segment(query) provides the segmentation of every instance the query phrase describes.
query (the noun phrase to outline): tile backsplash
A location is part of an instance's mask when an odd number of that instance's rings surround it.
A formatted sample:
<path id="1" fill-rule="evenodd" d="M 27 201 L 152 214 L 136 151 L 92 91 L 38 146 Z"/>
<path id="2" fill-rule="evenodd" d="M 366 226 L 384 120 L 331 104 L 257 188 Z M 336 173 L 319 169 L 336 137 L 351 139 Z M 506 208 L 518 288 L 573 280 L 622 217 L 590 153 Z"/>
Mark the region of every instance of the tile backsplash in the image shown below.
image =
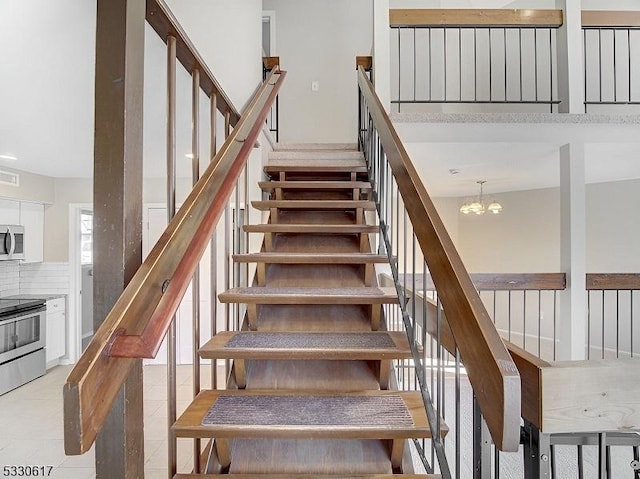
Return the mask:
<path id="1" fill-rule="evenodd" d="M 70 284 L 70 271 L 68 263 L 22 263 L 14 261 L 0 261 L 0 297 L 4 297 L 17 294 L 69 294 Z"/>
<path id="2" fill-rule="evenodd" d="M 0 297 L 4 297 L 21 293 L 20 292 L 19 288 L 20 282 L 20 263 L 17 261 L 0 261 Z"/>

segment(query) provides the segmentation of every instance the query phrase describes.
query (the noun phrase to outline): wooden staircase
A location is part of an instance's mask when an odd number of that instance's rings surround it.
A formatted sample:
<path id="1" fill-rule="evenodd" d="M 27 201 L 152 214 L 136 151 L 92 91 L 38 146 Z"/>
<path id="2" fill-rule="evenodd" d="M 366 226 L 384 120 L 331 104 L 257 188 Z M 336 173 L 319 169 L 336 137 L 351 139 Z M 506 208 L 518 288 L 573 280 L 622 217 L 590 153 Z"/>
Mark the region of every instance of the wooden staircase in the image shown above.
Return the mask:
<path id="1" fill-rule="evenodd" d="M 436 478 L 440 475 L 414 475 L 406 439 L 430 437 L 430 430 L 420 393 L 394 391 L 391 377 L 391 360 L 412 357 L 405 333 L 387 332 L 381 305 L 397 302 L 395 289 L 378 287 L 374 265 L 387 259 L 372 252 L 368 235 L 378 232 L 375 224 L 367 224 L 367 211 L 374 210 L 363 155 L 353 147 L 297 145 L 273 152 L 265 171 L 271 180 L 259 184 L 272 198 L 252 203 L 255 208 L 269 211 L 268 224 L 247 226 L 244 231 L 264 233 L 263 249 L 258 253 L 235 255 L 233 261 L 257 263 L 254 287 L 231 289 L 219 295 L 221 302 L 247 304 L 247 315 L 241 332 L 221 332 L 199 350 L 204 359 L 233 359 L 233 373 L 226 390 L 202 391 L 172 427 L 177 437 L 215 438 L 207 474 L 177 474 L 182 479 L 228 474 L 240 479 L 269 478 L 361 478 L 380 479 L 403 473 L 408 478 Z"/>

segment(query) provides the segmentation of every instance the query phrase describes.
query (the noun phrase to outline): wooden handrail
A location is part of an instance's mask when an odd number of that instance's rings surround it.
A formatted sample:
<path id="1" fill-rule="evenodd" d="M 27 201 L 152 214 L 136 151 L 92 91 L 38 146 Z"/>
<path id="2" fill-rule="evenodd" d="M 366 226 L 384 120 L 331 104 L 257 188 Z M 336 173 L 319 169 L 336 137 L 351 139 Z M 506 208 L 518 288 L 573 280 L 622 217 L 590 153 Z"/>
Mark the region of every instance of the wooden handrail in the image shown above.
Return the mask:
<path id="1" fill-rule="evenodd" d="M 415 234 L 436 286 L 457 344 L 479 404 L 495 443 L 502 451 L 517 451 L 519 444 L 520 418 L 520 377 L 518 371 L 488 314 L 444 226 L 420 178 L 363 68 L 359 67 L 358 82 L 374 125 L 401 194 Z"/>
<path id="2" fill-rule="evenodd" d="M 586 290 L 640 290 L 640 273 L 591 273 L 586 275 Z"/>
<path id="3" fill-rule="evenodd" d="M 640 27 L 640 11 L 609 11 L 583 10 L 581 15 L 582 19 L 582 26 L 587 28 L 591 27 L 596 28 L 629 28 Z"/>
<path id="4" fill-rule="evenodd" d="M 449 27 L 502 27 L 557 28 L 563 25 L 563 15 L 562 10 L 499 9 L 389 9 L 389 21 L 391 27 L 414 26 Z"/>
<path id="5" fill-rule="evenodd" d="M 531 290 L 562 290 L 566 289 L 566 273 L 471 273 L 470 277 L 477 290 L 481 291 Z M 424 288 L 429 291 L 436 289 L 430 274 L 426 274 L 426 286 L 423 282 L 423 274 L 416 275 L 416 288 L 418 291 Z"/>
<path id="6" fill-rule="evenodd" d="M 146 0 L 146 20 L 162 40 L 166 43 L 168 36 L 176 37 L 176 57 L 189 73 L 196 69 L 200 71 L 200 88 L 210 97 L 215 94 L 217 98 L 217 108 L 223 115 L 229 112 L 229 120 L 232 127 L 236 125 L 240 118 L 240 114 L 217 81 L 167 5 L 163 0 Z"/>
<path id="7" fill-rule="evenodd" d="M 82 454 L 91 447 L 133 362 L 133 358 L 153 358 L 158 350 L 196 267 L 209 241 L 222 212 L 260 132 L 263 124 L 285 76 L 285 72 L 274 71 L 254 96 L 238 123 L 126 288 L 98 330 L 84 353 L 70 374 L 64 387 L 65 449 L 67 454 Z"/>

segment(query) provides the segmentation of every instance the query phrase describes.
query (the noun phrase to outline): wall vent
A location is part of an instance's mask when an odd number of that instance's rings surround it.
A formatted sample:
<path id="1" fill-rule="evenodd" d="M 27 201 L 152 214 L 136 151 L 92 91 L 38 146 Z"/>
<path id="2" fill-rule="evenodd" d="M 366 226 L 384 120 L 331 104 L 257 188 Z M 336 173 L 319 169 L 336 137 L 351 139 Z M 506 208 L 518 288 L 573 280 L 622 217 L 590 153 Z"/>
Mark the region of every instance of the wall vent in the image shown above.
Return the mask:
<path id="1" fill-rule="evenodd" d="M 19 185 L 19 174 L 2 170 L 0 170 L 0 184 L 13 186 L 18 187 Z"/>

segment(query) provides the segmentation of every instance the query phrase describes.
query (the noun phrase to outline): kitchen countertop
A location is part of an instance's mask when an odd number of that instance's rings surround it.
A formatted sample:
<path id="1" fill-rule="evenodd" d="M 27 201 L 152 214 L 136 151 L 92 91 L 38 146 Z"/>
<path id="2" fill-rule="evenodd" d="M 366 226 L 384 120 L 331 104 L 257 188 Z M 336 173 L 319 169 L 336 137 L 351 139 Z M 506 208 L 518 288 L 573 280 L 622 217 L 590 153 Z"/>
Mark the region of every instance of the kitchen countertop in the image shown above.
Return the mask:
<path id="1" fill-rule="evenodd" d="M 66 294 L 19 294 L 17 295 L 12 295 L 1 298 L 2 299 L 30 300 L 31 299 L 42 299 L 46 301 L 52 300 L 54 299 L 63 298 L 67 296 Z"/>

